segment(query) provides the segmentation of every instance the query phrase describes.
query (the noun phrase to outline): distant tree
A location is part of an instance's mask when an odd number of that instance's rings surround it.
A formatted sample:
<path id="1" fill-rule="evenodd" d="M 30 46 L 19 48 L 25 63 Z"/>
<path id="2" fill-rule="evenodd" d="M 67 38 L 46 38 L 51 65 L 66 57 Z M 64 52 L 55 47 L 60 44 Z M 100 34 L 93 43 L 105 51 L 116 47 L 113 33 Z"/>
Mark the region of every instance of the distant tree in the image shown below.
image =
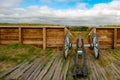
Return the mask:
<path id="1" fill-rule="evenodd" d="M 87 31 L 88 27 L 84 26 L 82 26 L 81 29 L 81 31 Z"/>

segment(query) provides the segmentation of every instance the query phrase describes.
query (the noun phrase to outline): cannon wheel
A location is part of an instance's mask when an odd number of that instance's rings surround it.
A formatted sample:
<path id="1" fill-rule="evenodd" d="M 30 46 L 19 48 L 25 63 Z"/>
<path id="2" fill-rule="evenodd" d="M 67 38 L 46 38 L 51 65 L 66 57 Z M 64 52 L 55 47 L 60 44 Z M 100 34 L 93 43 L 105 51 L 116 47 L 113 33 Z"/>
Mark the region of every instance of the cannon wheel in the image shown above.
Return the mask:
<path id="1" fill-rule="evenodd" d="M 72 46 L 72 44 L 70 42 L 70 38 L 68 33 L 66 33 L 64 37 L 64 57 L 67 58 L 69 51 L 69 50 Z"/>
<path id="2" fill-rule="evenodd" d="M 74 61 L 74 65 L 73 76 L 75 79 L 78 75 L 78 78 L 80 76 L 84 77 L 87 76 L 86 65 L 85 56 L 85 52 L 83 39 L 79 38 L 78 40 L 77 38 L 76 45 L 76 52 Z M 78 57 L 79 55 L 78 51 L 80 51 L 82 54 L 81 53 L 82 57 L 82 67 L 80 71 L 79 67 L 79 61 Z M 81 47 L 81 50 L 78 49 Z M 82 44 L 81 45 L 81 46 L 78 45 Z"/>
<path id="3" fill-rule="evenodd" d="M 92 39 L 94 53 L 96 59 L 99 58 L 99 45 L 98 47 L 99 43 L 98 42 L 98 38 L 97 34 L 94 33 L 92 37 L 93 41 Z"/>

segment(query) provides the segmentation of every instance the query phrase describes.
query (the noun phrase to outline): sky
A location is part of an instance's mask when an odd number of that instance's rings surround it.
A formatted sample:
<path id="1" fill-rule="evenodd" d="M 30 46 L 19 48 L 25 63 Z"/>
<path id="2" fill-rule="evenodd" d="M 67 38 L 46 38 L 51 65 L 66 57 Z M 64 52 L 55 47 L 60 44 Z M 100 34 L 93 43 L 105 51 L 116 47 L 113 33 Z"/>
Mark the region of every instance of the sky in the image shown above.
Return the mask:
<path id="1" fill-rule="evenodd" d="M 49 24 L 57 24 L 62 25 L 79 26 L 91 26 L 108 25 L 120 25 L 120 0 L 2 0 L 0 3 L 0 23 L 32 23 Z"/>

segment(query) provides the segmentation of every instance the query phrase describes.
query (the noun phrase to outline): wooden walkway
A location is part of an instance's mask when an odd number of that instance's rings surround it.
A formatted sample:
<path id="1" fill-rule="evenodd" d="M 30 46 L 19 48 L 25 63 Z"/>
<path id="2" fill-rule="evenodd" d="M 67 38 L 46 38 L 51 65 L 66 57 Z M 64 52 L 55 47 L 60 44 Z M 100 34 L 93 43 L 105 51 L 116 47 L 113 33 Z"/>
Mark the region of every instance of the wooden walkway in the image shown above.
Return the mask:
<path id="1" fill-rule="evenodd" d="M 74 80 L 72 76 L 72 71 L 74 66 L 73 59 L 74 54 L 71 53 L 67 60 L 65 60 L 62 55 L 63 52 L 61 51 L 57 51 L 53 56 L 46 59 L 44 55 L 42 58 L 38 59 L 31 63 L 27 62 L 24 62 L 11 69 L 0 75 L 0 78 L 3 80 Z M 85 78 L 81 78 L 76 80 L 120 80 L 120 54 L 116 54 L 110 53 L 105 52 L 104 50 L 100 51 L 100 58 L 97 60 L 94 58 L 93 53 L 92 51 L 88 50 L 86 54 L 87 55 L 86 58 L 87 59 L 86 62 L 88 63 L 86 63 L 88 70 L 88 76 Z"/>

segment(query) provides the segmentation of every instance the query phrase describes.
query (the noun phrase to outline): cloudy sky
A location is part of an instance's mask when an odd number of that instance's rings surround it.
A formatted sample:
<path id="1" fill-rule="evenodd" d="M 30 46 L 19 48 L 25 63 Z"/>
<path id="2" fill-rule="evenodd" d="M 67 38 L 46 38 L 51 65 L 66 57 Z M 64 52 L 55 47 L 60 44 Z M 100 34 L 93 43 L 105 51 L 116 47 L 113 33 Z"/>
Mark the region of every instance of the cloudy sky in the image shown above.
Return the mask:
<path id="1" fill-rule="evenodd" d="M 0 23 L 43 23 L 52 24 L 69 25 L 89 25 L 89 26 L 93 25 L 97 26 L 96 25 L 120 24 L 120 0 L 1 0 L 0 3 Z"/>

